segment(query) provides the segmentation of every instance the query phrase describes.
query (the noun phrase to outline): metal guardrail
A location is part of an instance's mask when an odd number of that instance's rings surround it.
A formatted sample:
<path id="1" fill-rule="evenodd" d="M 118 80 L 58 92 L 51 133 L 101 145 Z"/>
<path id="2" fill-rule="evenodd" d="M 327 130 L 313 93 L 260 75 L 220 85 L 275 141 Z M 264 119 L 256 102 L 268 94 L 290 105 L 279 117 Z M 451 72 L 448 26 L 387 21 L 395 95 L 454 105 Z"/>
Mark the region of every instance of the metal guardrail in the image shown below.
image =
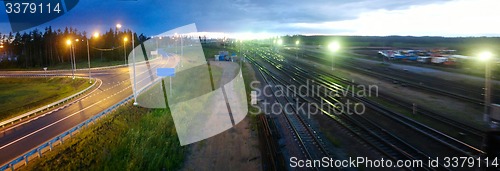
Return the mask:
<path id="1" fill-rule="evenodd" d="M 49 70 L 45 71 L 35 70 L 17 71 L 10 71 L 6 70 L 5 72 L 15 72 L 32 73 L 37 73 L 42 74 L 39 76 L 44 76 L 43 73 L 63 72 L 68 72 L 72 70 L 68 69 L 57 69 L 55 70 Z M 90 70 L 97 70 L 112 69 L 117 68 L 130 66 L 127 64 L 122 64 L 120 65 L 115 65 L 111 66 L 101 67 L 90 68 Z M 81 69 L 76 69 L 76 71 L 88 71 L 88 68 L 79 68 Z M 148 61 L 147 62 L 151 62 L 159 59 L 161 58 L 156 58 Z M 146 60 L 141 62 L 136 62 L 136 64 L 139 64 L 146 63 Z"/>
<path id="2" fill-rule="evenodd" d="M 43 112 L 51 108 L 52 107 L 62 104 L 76 97 L 81 95 L 91 89 L 96 85 L 97 81 L 98 80 L 94 78 L 94 83 L 90 86 L 83 90 L 77 93 L 65 98 L 47 105 L 31 111 L 15 117 L 4 121 L 0 122 L 0 128 L 2 128 L 6 126 L 7 125 L 12 124 L 15 122 L 23 120 L 24 118 L 28 118 L 39 113 L 39 112 Z"/>
<path id="3" fill-rule="evenodd" d="M 86 127 L 91 123 L 95 123 L 96 120 L 108 113 L 112 111 L 131 100 L 132 100 L 134 95 L 131 95 L 107 109 L 96 115 L 83 122 L 72 128 L 60 134 L 36 147 L 8 162 L 1 165 L 0 167 L 0 171 L 4 171 L 9 169 L 14 171 L 17 165 L 22 164 L 20 167 L 28 164 L 30 157 L 37 155 L 34 157 L 41 157 L 48 147 L 50 152 L 54 146 L 63 143 L 65 137 L 69 136 L 72 137 L 73 133 L 80 130 L 84 127 Z M 145 91 L 155 84 L 151 84 L 139 90 L 139 92 Z M 95 85 L 96 81 L 94 81 L 94 84 L 90 87 L 85 90 L 89 89 Z M 114 66 L 106 68 L 114 68 L 122 66 Z M 46 76 L 44 75 L 32 75 L 36 77 L 39 76 Z M 159 79 L 153 83 L 158 83 Z M 6 76 L 12 76 L 11 74 Z M 23 76 L 29 76 L 28 74 Z M 38 70 L 34 72 L 39 72 Z"/>
<path id="4" fill-rule="evenodd" d="M 85 128 L 91 123 L 95 123 L 95 121 L 110 112 L 116 109 L 120 106 L 126 103 L 133 98 L 133 94 L 123 100 L 107 109 L 96 115 L 77 125 L 69 130 L 62 133 L 47 141 L 36 147 L 8 162 L 0 166 L 0 171 L 4 171 L 9 169 L 13 171 L 17 165 L 22 164 L 19 167 L 27 165 L 29 161 L 32 156 L 38 157 L 42 156 L 44 152 L 52 150 L 53 146 L 61 144 L 64 142 L 64 138 L 68 136 L 72 137 L 75 132 L 80 130 L 85 127 Z"/>
<path id="5" fill-rule="evenodd" d="M 45 71 L 35 70 L 17 71 L 10 71 L 6 70 L 5 72 L 15 72 L 32 73 L 44 73 L 61 72 L 65 72 L 72 71 L 69 69 L 57 69 L 55 70 L 49 70 Z M 104 67 L 100 67 L 90 68 L 90 70 L 97 70 L 110 69 L 122 67 L 128 66 L 129 65 L 122 64 L 120 65 L 108 66 Z M 76 71 L 88 71 L 88 68 L 79 68 L 81 69 L 76 69 Z"/>

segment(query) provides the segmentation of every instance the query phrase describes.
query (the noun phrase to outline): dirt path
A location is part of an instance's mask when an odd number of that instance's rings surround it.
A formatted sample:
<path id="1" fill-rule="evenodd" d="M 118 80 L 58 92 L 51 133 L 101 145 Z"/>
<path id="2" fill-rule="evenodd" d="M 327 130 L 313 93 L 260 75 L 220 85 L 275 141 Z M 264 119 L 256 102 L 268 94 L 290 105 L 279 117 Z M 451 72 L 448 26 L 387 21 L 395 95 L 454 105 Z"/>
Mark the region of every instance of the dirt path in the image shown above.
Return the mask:
<path id="1" fill-rule="evenodd" d="M 247 117 L 234 127 L 222 133 L 208 139 L 192 144 L 183 168 L 181 170 L 193 171 L 204 170 L 248 170 L 250 171 L 261 170 L 261 157 L 258 145 L 258 140 L 257 133 L 253 130 L 251 130 L 250 123 L 250 118 Z"/>
<path id="2" fill-rule="evenodd" d="M 188 153 L 183 168 L 180 170 L 197 170 L 252 170 L 250 171 L 261 170 L 261 156 L 259 146 L 259 139 L 256 130 L 252 130 L 251 119 L 248 115 L 242 121 L 238 123 L 232 128 L 224 132 L 212 137 L 190 145 L 190 149 Z M 222 77 L 233 78 L 235 75 L 228 74 L 225 71 Z M 239 67 L 221 67 L 225 69 L 235 70 Z M 211 65 L 221 65 L 221 63 L 211 63 Z"/>

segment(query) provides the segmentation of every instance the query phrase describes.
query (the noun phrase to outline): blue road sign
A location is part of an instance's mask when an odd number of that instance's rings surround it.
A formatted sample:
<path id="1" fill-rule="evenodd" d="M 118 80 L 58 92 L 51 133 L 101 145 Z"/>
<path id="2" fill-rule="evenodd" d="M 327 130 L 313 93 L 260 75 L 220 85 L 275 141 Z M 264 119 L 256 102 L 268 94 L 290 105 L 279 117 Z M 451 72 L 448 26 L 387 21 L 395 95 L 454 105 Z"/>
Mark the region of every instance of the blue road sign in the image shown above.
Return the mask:
<path id="1" fill-rule="evenodd" d="M 160 77 L 170 77 L 168 76 L 172 77 L 175 76 L 175 68 L 157 68 L 157 76 Z"/>

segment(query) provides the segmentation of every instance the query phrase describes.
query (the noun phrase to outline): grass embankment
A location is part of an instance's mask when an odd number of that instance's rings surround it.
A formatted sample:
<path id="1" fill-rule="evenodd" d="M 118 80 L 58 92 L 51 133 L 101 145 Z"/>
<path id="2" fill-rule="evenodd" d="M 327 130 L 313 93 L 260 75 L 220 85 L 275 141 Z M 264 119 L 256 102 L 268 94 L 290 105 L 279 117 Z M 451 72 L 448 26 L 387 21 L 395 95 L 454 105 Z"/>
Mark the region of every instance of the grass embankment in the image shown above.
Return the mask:
<path id="1" fill-rule="evenodd" d="M 173 120 L 169 109 L 151 109 L 139 108 L 128 104 L 121 107 L 116 111 L 111 113 L 103 119 L 83 130 L 71 139 L 66 140 L 64 144 L 53 149 L 53 151 L 46 154 L 40 159 L 36 159 L 23 169 L 30 170 L 140 170 L 175 170 L 180 168 L 183 164 L 188 147 L 180 146 Z M 217 77 L 222 73 L 218 67 L 214 67 L 209 71 L 214 72 L 214 81 L 218 81 Z M 249 78 L 252 73 L 244 72 L 244 77 Z"/>
<path id="2" fill-rule="evenodd" d="M 76 79 L 74 80 L 70 78 L 0 78 L 0 120 L 3 120 L 14 117 L 18 115 L 44 106 L 77 93 L 91 85 L 86 79 Z"/>
<path id="3" fill-rule="evenodd" d="M 72 139 L 66 140 L 64 144 L 55 148 L 40 159 L 35 160 L 29 164 L 26 170 L 134 170 L 173 170 L 179 168 L 182 164 L 186 148 L 179 145 L 179 144 L 173 120 L 168 109 L 148 109 L 135 107 L 129 103 L 108 115 L 108 116 L 85 129 L 80 133 L 75 135 Z"/>
<path id="4" fill-rule="evenodd" d="M 88 170 L 175 170 L 180 168 L 183 164 L 188 148 L 180 145 L 170 109 L 149 109 L 137 107 L 128 104 L 121 107 L 116 111 L 111 113 L 106 117 L 95 124 L 77 134 L 60 146 L 55 147 L 53 151 L 46 154 L 41 159 L 37 159 L 30 163 L 25 169 L 28 170 L 79 170 L 83 169 Z M 220 75 L 220 68 L 212 68 L 217 74 Z M 146 96 L 139 96 L 139 98 L 146 98 Z M 158 89 L 150 89 L 153 91 Z M 160 84 L 154 86 L 160 86 Z"/>
<path id="5" fill-rule="evenodd" d="M 94 60 L 96 61 L 91 61 L 91 68 L 102 67 L 110 66 L 121 65 L 125 64 L 125 62 L 123 60 L 119 61 L 106 61 Z M 66 64 L 60 64 L 50 67 L 47 68 L 50 70 L 69 69 L 71 69 L 71 65 L 68 63 L 64 63 Z M 88 67 L 88 62 L 86 61 L 80 61 L 76 63 L 77 67 L 77 69 L 87 69 Z"/>

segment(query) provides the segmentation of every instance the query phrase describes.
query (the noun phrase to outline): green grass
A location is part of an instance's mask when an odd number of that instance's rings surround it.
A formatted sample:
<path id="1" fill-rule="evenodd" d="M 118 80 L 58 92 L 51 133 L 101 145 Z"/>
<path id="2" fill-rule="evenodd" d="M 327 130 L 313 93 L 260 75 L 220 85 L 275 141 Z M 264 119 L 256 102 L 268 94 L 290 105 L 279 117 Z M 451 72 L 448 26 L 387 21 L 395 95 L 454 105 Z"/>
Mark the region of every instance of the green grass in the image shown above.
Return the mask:
<path id="1" fill-rule="evenodd" d="M 55 147 L 52 152 L 46 154 L 40 159 L 32 160 L 25 170 L 136 170 L 175 170 L 182 166 L 182 165 L 187 148 L 180 146 L 175 129 L 173 120 L 168 109 L 148 109 L 135 107 L 129 103 L 113 112 L 103 119 L 90 126 L 66 141 L 60 146 Z"/>
<path id="2" fill-rule="evenodd" d="M 76 79 L 74 80 L 70 78 L 0 78 L 0 120 L 7 119 L 49 104 L 74 94 L 90 86 L 87 79 Z"/>
<path id="3" fill-rule="evenodd" d="M 173 120 L 169 109 L 151 109 L 139 108 L 128 104 L 121 107 L 116 111 L 111 113 L 103 119 L 83 130 L 70 139 L 66 140 L 64 144 L 54 148 L 52 152 L 48 152 L 40 159 L 36 159 L 29 163 L 25 170 L 178 170 L 183 164 L 188 148 L 180 146 Z M 220 67 L 213 67 L 209 70 L 213 73 L 215 82 L 217 82 L 222 72 Z M 250 81 L 255 79 L 252 73 L 244 72 L 245 79 Z"/>
<path id="4" fill-rule="evenodd" d="M 256 77 L 255 75 L 257 71 L 253 71 L 250 64 L 246 63 L 248 64 L 242 65 L 242 75 L 244 79 L 245 88 L 247 95 L 248 111 L 248 115 L 251 119 L 250 118 L 251 128 L 253 130 L 258 130 L 257 128 L 259 120 L 257 116 L 263 114 L 259 109 L 260 108 L 255 107 L 250 104 L 251 102 L 251 97 L 250 95 L 252 90 L 251 86 L 251 82 L 256 81 L 257 81 Z"/>
<path id="5" fill-rule="evenodd" d="M 91 68 L 100 67 L 113 66 L 118 65 L 122 65 L 126 63 L 123 60 L 119 61 L 102 61 L 98 59 L 97 60 L 91 61 Z M 67 69 L 71 69 L 71 65 L 68 63 L 64 63 L 66 64 L 61 64 L 50 67 L 47 68 L 50 70 Z M 81 61 L 76 63 L 77 65 L 77 69 L 84 69 L 88 68 L 88 62 L 86 61 Z"/>

